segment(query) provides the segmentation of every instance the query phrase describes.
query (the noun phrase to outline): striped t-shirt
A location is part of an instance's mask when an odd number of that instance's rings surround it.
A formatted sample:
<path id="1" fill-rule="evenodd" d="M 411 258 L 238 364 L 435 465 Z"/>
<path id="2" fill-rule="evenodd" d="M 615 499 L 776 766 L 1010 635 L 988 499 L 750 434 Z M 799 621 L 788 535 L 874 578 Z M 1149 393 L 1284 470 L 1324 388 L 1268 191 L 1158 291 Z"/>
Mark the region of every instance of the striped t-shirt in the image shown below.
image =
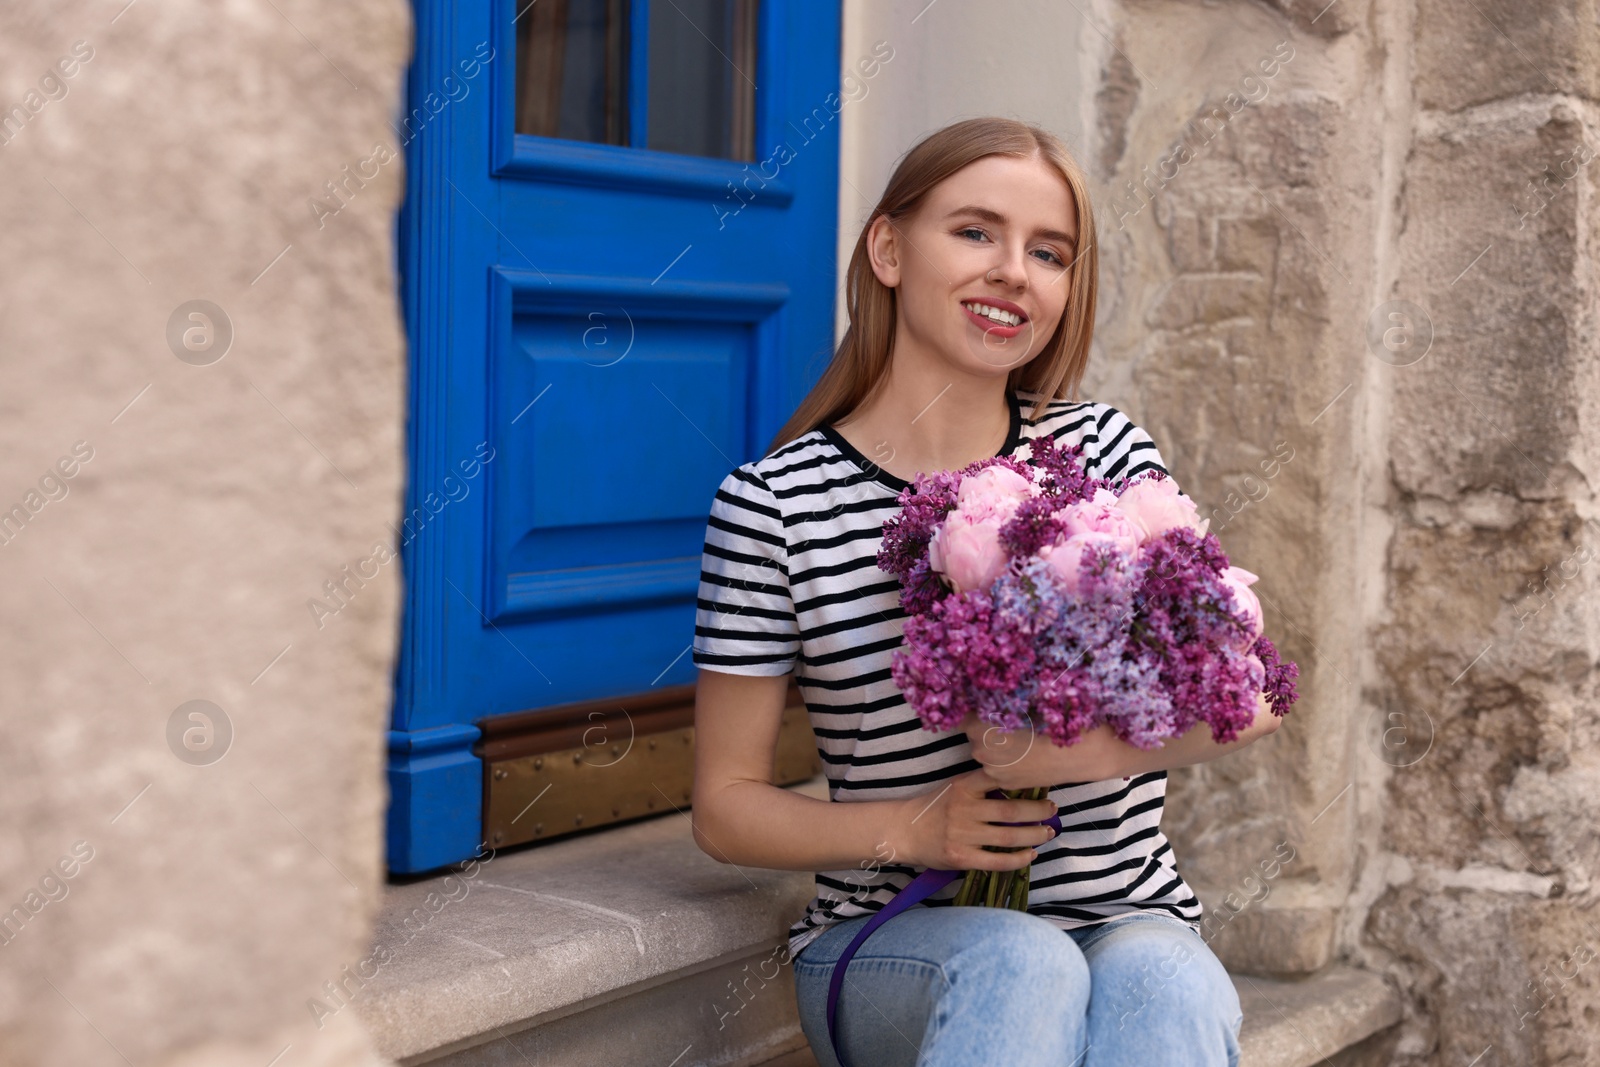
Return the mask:
<path id="1" fill-rule="evenodd" d="M 904 642 L 899 580 L 875 565 L 884 521 L 898 512 L 896 498 L 907 482 L 882 470 L 828 425 L 824 425 L 729 473 L 712 501 L 703 555 L 692 660 L 705 670 L 776 677 L 793 672 L 813 727 L 833 803 L 932 794 L 944 779 L 978 769 L 965 732 L 926 732 L 890 675 L 891 654 Z M 1111 780 L 1052 786 L 1064 831 L 1042 845 L 1032 866 L 1028 910 L 1065 929 L 1094 925 L 1140 909 L 1167 913 L 1198 928 L 1202 904 L 1177 872 L 1173 851 L 1160 827 L 1168 774 L 1162 771 Z M 999 455 L 1012 455 L 1038 434 L 1081 445 L 1089 474 L 1118 481 L 1164 465 L 1152 438 L 1117 409 L 1104 403 L 1051 400 L 1029 421 L 1036 393 L 1008 390 L 1012 427 Z M 919 872 L 911 865 L 865 860 L 859 868 L 817 872 L 816 895 L 788 931 L 791 958 L 832 923 L 876 911 Z M 927 899 L 931 906 L 947 905 L 960 887 L 959 880 Z"/>

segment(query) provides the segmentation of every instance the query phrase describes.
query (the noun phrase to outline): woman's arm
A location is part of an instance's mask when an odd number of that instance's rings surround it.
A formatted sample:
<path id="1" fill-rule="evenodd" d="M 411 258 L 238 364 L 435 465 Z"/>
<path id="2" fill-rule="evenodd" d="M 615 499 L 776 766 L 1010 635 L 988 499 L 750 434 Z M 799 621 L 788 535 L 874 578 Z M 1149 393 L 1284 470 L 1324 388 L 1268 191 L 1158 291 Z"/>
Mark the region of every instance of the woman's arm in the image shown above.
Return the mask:
<path id="1" fill-rule="evenodd" d="M 1181 736 L 1168 740 L 1159 748 L 1147 751 L 1118 740 L 1121 775 L 1128 776 L 1205 762 L 1239 750 L 1276 731 L 1281 723 L 1281 717 L 1273 713 L 1267 696 L 1262 692 L 1258 697 L 1256 716 L 1250 726 L 1240 731 L 1233 741 L 1219 744 L 1213 739 L 1211 727 L 1199 723 Z"/>
<path id="2" fill-rule="evenodd" d="M 994 822 L 1040 822 L 1056 811 L 1049 800 L 992 800 L 983 795 L 1000 784 L 981 770 L 951 778 L 917 797 L 841 803 L 821 801 L 772 784 L 775 753 L 789 678 L 737 675 L 701 669 L 697 686 L 695 764 L 691 818 L 695 842 L 705 853 L 722 862 L 783 870 L 822 871 L 888 863 L 956 869 L 1016 870 L 1032 859 L 1029 847 L 1048 841 L 1052 833 L 1044 826 L 995 826 Z M 1022 847 L 1016 852 L 986 851 L 980 845 Z"/>
<path id="3" fill-rule="evenodd" d="M 1153 750 L 1144 750 L 1118 739 L 1109 726 L 1103 725 L 1084 733 L 1072 746 L 1060 746 L 1028 732 L 1006 732 L 988 726 L 969 716 L 963 724 L 972 745 L 973 756 L 1006 790 L 1120 778 L 1209 761 L 1245 747 L 1277 729 L 1282 719 L 1273 713 L 1267 695 L 1259 693 L 1255 718 L 1232 742 L 1221 744 L 1214 741 L 1210 727 L 1202 723 Z"/>

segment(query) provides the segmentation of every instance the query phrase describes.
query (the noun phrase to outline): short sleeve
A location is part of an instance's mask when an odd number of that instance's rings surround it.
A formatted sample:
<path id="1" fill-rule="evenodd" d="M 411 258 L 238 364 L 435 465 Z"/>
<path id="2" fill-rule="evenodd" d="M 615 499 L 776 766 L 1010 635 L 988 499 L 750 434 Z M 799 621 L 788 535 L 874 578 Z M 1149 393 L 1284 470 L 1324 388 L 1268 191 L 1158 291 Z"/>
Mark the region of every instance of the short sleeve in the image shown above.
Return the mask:
<path id="1" fill-rule="evenodd" d="M 797 619 L 789 585 L 788 550 L 782 516 L 773 493 L 749 463 L 725 476 L 711 505 L 703 551 L 692 656 L 695 665 L 718 672 L 760 676 L 780 676 L 790 673 L 797 663 L 800 647 Z"/>
<path id="2" fill-rule="evenodd" d="M 1105 404 L 1097 419 L 1097 450 L 1091 474 L 1120 484 L 1144 472 L 1156 470 L 1169 475 L 1167 468 L 1152 438 L 1118 409 Z"/>

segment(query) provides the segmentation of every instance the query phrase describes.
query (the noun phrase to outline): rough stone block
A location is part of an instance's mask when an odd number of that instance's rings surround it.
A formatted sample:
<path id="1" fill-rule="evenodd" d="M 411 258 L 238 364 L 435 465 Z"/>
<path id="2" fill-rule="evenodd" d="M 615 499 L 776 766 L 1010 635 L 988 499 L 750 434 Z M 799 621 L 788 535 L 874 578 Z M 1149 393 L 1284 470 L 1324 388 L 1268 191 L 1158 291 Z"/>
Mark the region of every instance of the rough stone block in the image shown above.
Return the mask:
<path id="1" fill-rule="evenodd" d="M 1272 219 L 1265 216 L 1249 217 L 1228 217 L 1217 220 L 1217 266 L 1219 270 L 1252 272 L 1265 277 L 1272 277 L 1276 271 L 1277 252 L 1280 239 L 1279 228 Z"/>
<path id="2" fill-rule="evenodd" d="M 1332 960 L 1336 915 L 1332 908 L 1246 906 L 1235 913 L 1219 900 L 1214 903 L 1202 896 L 1210 913 L 1209 921 L 1203 922 L 1202 931 L 1213 951 L 1229 970 L 1286 978 L 1297 978 L 1316 973 Z"/>
<path id="3" fill-rule="evenodd" d="M 1449 111 L 1522 95 L 1573 94 L 1593 100 L 1600 96 L 1600 35 L 1596 35 L 1597 13 L 1594 1 L 1530 2 L 1523 0 L 1418 0 L 1416 7 L 1416 84 L 1421 107 Z"/>
<path id="4" fill-rule="evenodd" d="M 1154 328 L 1175 330 L 1198 325 L 1214 325 L 1233 318 L 1247 317 L 1260 311 L 1265 284 L 1259 276 L 1246 273 L 1186 275 L 1174 279 L 1159 298 L 1147 321 Z"/>
<path id="5" fill-rule="evenodd" d="M 1390 972 L 1409 996 L 1426 1008 L 1408 1020 L 1405 1047 L 1431 1053 L 1437 1062 L 1467 1063 L 1491 1046 L 1502 1062 L 1522 1064 L 1581 1062 L 1592 1053 L 1592 1020 L 1600 1008 L 1600 932 L 1582 901 L 1566 897 L 1544 901 L 1520 893 L 1459 889 L 1442 891 L 1405 883 L 1390 889 L 1372 910 L 1367 929 L 1373 943 L 1394 955 Z"/>
<path id="6" fill-rule="evenodd" d="M 1423 308 L 1432 327 L 1432 346 L 1418 362 L 1393 369 L 1392 455 L 1395 480 L 1401 491 L 1450 498 L 1463 491 L 1492 488 L 1524 499 L 1563 494 L 1579 447 L 1577 376 L 1587 357 L 1579 327 L 1585 300 L 1593 300 L 1593 287 L 1579 267 L 1579 184 L 1594 181 L 1587 169 L 1552 194 L 1526 223 L 1522 214 L 1535 209 L 1527 187 L 1552 162 L 1568 156 L 1587 134 L 1575 115 L 1562 105 L 1518 104 L 1493 124 L 1443 118 L 1418 141 L 1407 168 L 1407 225 L 1399 243 L 1403 283 L 1397 296 Z"/>

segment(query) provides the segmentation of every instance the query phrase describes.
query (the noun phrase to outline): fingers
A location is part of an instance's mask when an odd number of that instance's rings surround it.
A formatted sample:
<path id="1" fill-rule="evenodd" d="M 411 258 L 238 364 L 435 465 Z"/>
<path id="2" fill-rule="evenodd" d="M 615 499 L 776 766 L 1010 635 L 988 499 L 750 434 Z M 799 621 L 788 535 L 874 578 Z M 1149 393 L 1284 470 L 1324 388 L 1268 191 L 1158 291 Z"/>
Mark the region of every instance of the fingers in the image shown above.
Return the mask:
<path id="1" fill-rule="evenodd" d="M 1034 848 L 1025 848 L 1014 851 L 995 851 L 979 848 L 972 848 L 959 854 L 953 866 L 965 870 L 980 870 L 993 871 L 1018 870 L 1034 862 L 1038 857 L 1038 850 Z"/>
<path id="2" fill-rule="evenodd" d="M 985 799 L 974 804 L 970 810 L 959 813 L 958 817 L 965 825 L 961 827 L 962 837 L 978 845 L 1013 847 L 1040 845 L 1056 837 L 1056 831 L 1043 823 L 1055 812 L 1055 805 L 1049 801 L 1002 800 L 998 801 Z"/>
<path id="3" fill-rule="evenodd" d="M 981 803 L 985 811 L 984 817 L 986 821 L 1001 823 L 1033 823 L 1042 822 L 1058 812 L 1058 804 L 1048 799 L 986 799 Z"/>
<path id="4" fill-rule="evenodd" d="M 1027 848 L 1011 851 L 991 850 L 973 846 L 950 846 L 944 865 L 947 869 L 998 871 L 1019 869 L 1037 860 L 1037 849 Z"/>
<path id="5" fill-rule="evenodd" d="M 985 768 L 955 777 L 953 781 L 964 795 L 963 800 L 978 809 L 974 816 L 987 823 L 1040 823 L 1058 812 L 1058 805 L 1048 798 L 1034 799 L 998 799 L 987 797 L 990 791 L 1004 788 Z"/>
<path id="6" fill-rule="evenodd" d="M 958 842 L 978 846 L 990 846 L 1011 848 L 1037 846 L 1051 840 L 1056 832 L 1050 827 L 1035 822 L 1011 826 L 998 824 L 980 819 L 963 819 L 953 827 L 951 836 Z"/>
<path id="7" fill-rule="evenodd" d="M 951 868 L 996 871 L 1020 869 L 1037 859 L 1039 847 L 1055 837 L 1055 831 L 1042 823 L 1057 811 L 1057 805 L 1049 799 L 992 799 L 986 794 L 1002 787 L 985 769 L 956 776 L 943 802 L 944 866 Z"/>
<path id="8" fill-rule="evenodd" d="M 982 811 L 982 817 L 985 821 L 1018 823 L 1027 822 L 1041 822 L 1059 811 L 1058 805 L 1047 797 L 1039 799 L 1009 798 L 991 798 L 986 795 L 992 790 L 1005 788 L 983 769 L 959 777 L 955 780 L 962 783 L 966 798 Z"/>

